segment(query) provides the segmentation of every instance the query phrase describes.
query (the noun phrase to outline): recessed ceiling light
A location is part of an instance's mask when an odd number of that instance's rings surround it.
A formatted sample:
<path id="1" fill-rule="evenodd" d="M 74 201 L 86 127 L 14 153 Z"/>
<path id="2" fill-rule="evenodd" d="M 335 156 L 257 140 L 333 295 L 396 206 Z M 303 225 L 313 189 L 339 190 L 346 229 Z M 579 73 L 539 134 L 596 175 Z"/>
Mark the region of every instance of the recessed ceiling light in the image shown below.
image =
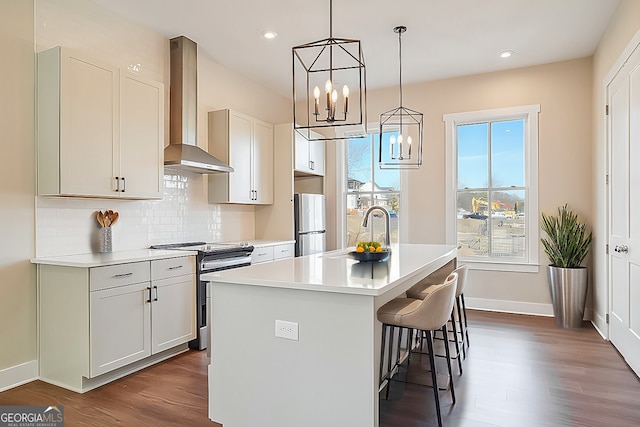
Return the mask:
<path id="1" fill-rule="evenodd" d="M 503 50 L 499 52 L 498 51 L 498 56 L 502 58 L 507 58 L 511 56 L 514 52 L 511 50 Z"/>
<path id="2" fill-rule="evenodd" d="M 262 32 L 262 36 L 267 39 L 273 39 L 277 37 L 277 33 L 274 31 L 268 30 L 266 30 Z"/>

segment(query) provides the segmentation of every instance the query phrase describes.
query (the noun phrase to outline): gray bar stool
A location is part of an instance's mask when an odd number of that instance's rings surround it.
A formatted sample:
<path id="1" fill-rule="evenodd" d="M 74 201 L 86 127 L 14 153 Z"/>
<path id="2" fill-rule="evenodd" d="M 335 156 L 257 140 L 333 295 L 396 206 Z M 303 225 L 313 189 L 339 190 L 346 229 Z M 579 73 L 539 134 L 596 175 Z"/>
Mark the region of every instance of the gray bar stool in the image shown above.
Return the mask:
<path id="1" fill-rule="evenodd" d="M 455 309 L 457 313 L 457 320 L 459 325 L 456 325 L 456 317 L 452 309 L 451 318 L 453 332 L 455 339 L 455 343 L 456 355 L 451 358 L 457 360 L 460 374 L 462 374 L 462 366 L 460 356 L 460 347 L 462 347 L 462 355 L 466 360 L 466 349 L 469 345 L 467 318 L 466 311 L 466 307 L 464 303 L 464 291 L 467 279 L 468 266 L 462 265 L 454 270 L 458 275 L 456 294 Z M 427 278 L 407 291 L 407 297 L 417 299 L 423 299 L 431 292 L 433 284 Z"/>
<path id="2" fill-rule="evenodd" d="M 384 355 L 387 327 L 394 327 L 419 330 L 420 336 L 426 336 L 428 346 L 433 390 L 438 421 L 438 425 L 442 426 L 441 412 L 432 337 L 431 331 L 441 330 L 446 338 L 447 335 L 447 324 L 453 309 L 458 276 L 456 273 L 451 273 L 441 285 L 435 285 L 430 293 L 422 300 L 410 298 L 397 298 L 389 302 L 378 309 L 377 318 L 383 325 L 382 334 L 380 369 L 380 378 L 381 386 L 386 380 L 387 396 L 389 391 L 392 368 L 389 360 L 389 372 L 383 377 Z M 449 383 L 452 401 L 455 405 L 455 394 L 452 374 L 450 352 L 447 344 L 445 346 Z M 390 351 L 393 346 L 392 332 L 389 345 Z"/>

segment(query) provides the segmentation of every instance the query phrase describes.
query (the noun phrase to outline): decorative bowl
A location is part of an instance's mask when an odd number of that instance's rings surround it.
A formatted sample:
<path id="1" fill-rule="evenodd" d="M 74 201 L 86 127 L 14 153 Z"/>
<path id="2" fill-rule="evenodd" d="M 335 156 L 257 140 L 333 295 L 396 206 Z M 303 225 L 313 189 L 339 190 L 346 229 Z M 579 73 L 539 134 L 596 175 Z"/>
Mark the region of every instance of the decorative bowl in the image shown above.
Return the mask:
<path id="1" fill-rule="evenodd" d="M 366 262 L 370 261 L 379 262 L 386 261 L 390 256 L 391 251 L 388 248 L 380 252 L 362 252 L 352 251 L 348 253 L 352 258 L 361 262 Z"/>

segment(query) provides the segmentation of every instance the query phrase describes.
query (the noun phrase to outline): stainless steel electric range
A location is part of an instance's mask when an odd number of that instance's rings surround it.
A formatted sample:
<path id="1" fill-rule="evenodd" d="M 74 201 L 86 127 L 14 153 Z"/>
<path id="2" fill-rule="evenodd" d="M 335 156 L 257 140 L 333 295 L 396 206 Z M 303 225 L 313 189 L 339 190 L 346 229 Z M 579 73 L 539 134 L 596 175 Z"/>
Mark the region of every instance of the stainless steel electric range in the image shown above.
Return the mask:
<path id="1" fill-rule="evenodd" d="M 200 280 L 201 274 L 251 265 L 251 257 L 254 247 L 246 243 L 233 243 L 229 244 L 221 243 L 189 242 L 187 243 L 182 243 L 151 246 L 151 249 L 168 249 L 197 251 L 196 260 L 196 278 L 197 290 L 196 294 L 197 338 L 189 343 L 190 348 L 202 350 L 208 347 L 207 292 L 206 282 Z"/>

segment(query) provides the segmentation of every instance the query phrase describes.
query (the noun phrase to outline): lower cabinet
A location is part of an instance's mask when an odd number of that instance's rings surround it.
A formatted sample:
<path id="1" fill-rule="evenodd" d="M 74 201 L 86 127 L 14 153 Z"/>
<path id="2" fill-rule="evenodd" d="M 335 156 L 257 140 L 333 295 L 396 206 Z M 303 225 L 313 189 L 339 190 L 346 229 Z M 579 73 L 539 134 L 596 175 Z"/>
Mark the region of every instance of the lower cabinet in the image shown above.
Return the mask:
<path id="1" fill-rule="evenodd" d="M 152 290 L 151 319 L 151 353 L 155 354 L 196 338 L 195 314 L 195 276 L 160 279 L 153 282 Z"/>
<path id="2" fill-rule="evenodd" d="M 89 268 L 40 265 L 38 271 L 39 325 L 40 349 L 40 376 L 42 380 L 76 391 L 83 392 L 161 360 L 183 350 L 180 346 L 196 337 L 196 321 L 195 302 L 196 298 L 195 257 L 191 256 Z"/>
<path id="3" fill-rule="evenodd" d="M 94 377 L 137 361 L 151 355 L 151 304 L 147 298 L 150 288 L 150 282 L 136 284 L 91 292 L 90 297 L 90 351 L 91 365 L 90 376 Z"/>
<path id="4" fill-rule="evenodd" d="M 285 258 L 290 258 L 294 256 L 294 243 L 279 243 L 281 244 L 265 245 L 256 246 L 252 254 L 252 264 L 272 261 Z"/>

